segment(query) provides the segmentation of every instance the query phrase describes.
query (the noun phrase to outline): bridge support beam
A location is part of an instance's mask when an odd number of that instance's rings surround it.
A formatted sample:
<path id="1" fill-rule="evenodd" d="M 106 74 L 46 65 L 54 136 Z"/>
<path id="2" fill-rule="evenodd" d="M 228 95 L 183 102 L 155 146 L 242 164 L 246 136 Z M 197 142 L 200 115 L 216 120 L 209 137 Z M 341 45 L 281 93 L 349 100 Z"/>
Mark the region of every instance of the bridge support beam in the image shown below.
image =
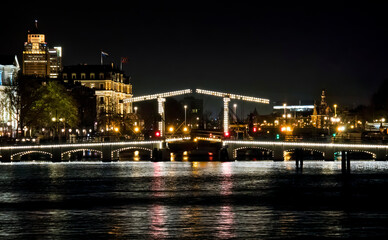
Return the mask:
<path id="1" fill-rule="evenodd" d="M 166 100 L 166 98 L 159 97 L 157 98 L 158 104 L 158 112 L 160 116 L 160 121 L 158 123 L 158 129 L 160 132 L 161 137 L 164 137 L 165 131 L 165 115 L 164 104 Z"/>
<path id="2" fill-rule="evenodd" d="M 229 130 L 229 106 L 230 98 L 224 97 L 226 98 L 223 98 L 224 105 L 223 118 L 223 129 L 224 133 L 228 132 Z"/>

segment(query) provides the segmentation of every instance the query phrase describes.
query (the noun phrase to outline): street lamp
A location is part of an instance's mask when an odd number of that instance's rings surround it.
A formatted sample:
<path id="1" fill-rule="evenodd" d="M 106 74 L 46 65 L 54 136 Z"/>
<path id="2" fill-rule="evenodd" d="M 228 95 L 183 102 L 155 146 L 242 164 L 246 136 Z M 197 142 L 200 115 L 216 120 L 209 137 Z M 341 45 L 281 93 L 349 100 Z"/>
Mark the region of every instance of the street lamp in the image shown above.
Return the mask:
<path id="1" fill-rule="evenodd" d="M 334 107 L 335 117 L 337 117 L 336 108 L 337 110 L 337 104 L 334 104 Z"/>
<path id="2" fill-rule="evenodd" d="M 235 117 L 234 115 L 234 121 L 237 122 L 237 104 L 235 104 L 237 103 L 233 104 L 234 109 L 234 113 Z"/>
<path id="3" fill-rule="evenodd" d="M 184 125 L 188 125 L 186 123 L 186 117 L 187 105 L 184 105 L 185 113 L 185 118 Z"/>
<path id="4" fill-rule="evenodd" d="M 136 105 L 134 108 L 135 114 L 137 114 L 138 107 Z"/>

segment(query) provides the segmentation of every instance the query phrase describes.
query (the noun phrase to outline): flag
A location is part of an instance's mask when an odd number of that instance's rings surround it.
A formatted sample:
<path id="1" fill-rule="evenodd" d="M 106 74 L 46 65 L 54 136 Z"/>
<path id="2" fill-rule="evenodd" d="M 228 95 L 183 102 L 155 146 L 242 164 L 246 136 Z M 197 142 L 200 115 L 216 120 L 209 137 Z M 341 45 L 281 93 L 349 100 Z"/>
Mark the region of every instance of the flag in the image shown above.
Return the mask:
<path id="1" fill-rule="evenodd" d="M 101 65 L 103 65 L 103 59 L 104 57 L 108 57 L 109 55 L 109 54 L 101 50 L 100 54 L 101 53 L 100 61 L 101 59 Z"/>
<path id="2" fill-rule="evenodd" d="M 128 63 L 128 58 L 126 57 L 121 57 L 121 63 Z"/>
<path id="3" fill-rule="evenodd" d="M 106 57 L 110 56 L 109 55 L 108 53 L 101 51 L 101 56 Z"/>

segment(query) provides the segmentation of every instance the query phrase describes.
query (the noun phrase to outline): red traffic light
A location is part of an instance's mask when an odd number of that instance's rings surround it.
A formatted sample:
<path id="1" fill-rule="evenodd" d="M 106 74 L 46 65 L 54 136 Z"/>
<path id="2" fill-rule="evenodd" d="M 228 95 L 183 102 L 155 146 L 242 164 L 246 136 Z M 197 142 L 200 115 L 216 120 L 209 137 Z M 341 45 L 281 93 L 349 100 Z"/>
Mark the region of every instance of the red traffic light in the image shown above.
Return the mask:
<path id="1" fill-rule="evenodd" d="M 228 132 L 224 132 L 224 137 L 230 137 L 230 133 Z"/>
<path id="2" fill-rule="evenodd" d="M 156 131 L 155 133 L 155 137 L 160 137 L 161 135 L 160 131 Z"/>
<path id="3" fill-rule="evenodd" d="M 253 127 L 253 132 L 257 132 L 257 127 Z"/>

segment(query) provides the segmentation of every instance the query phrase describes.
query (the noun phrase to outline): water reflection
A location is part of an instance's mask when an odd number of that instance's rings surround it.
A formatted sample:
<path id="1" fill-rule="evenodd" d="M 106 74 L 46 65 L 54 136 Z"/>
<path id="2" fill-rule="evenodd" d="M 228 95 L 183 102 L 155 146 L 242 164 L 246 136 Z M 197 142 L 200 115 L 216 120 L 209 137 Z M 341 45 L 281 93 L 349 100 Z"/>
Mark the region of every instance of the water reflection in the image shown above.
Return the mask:
<path id="1" fill-rule="evenodd" d="M 224 162 L 226 163 L 222 163 L 222 171 L 221 190 L 221 195 L 226 196 L 231 195 L 232 193 L 233 184 L 232 177 L 232 166 L 230 162 Z"/>
<path id="2" fill-rule="evenodd" d="M 228 239 L 235 238 L 236 236 L 235 228 L 234 215 L 234 211 L 232 206 L 230 205 L 221 206 L 218 222 L 216 227 L 217 231 L 216 237 L 220 239 Z"/>
<path id="3" fill-rule="evenodd" d="M 150 232 L 151 236 L 155 239 L 163 239 L 167 237 L 168 237 L 168 229 L 166 225 L 168 213 L 166 207 L 162 205 L 156 204 L 155 204 L 151 206 L 150 217 Z"/>
<path id="4" fill-rule="evenodd" d="M 153 163 L 153 176 L 152 180 L 151 185 L 152 196 L 157 197 L 161 197 L 163 193 L 164 187 L 164 178 L 162 178 L 162 171 L 161 164 L 164 164 L 162 163 Z"/>
<path id="5" fill-rule="evenodd" d="M 0 168 L 0 224 L 2 228 L 0 236 L 8 239 L 55 238 L 81 238 L 86 233 L 101 238 L 138 239 L 249 239 L 277 239 L 322 236 L 330 238 L 372 237 L 381 237 L 387 233 L 388 208 L 380 190 L 388 188 L 388 162 L 352 162 L 352 178 L 347 179 L 347 186 L 341 175 L 340 162 L 305 162 L 303 174 L 296 174 L 294 162 L 162 162 L 157 163 L 145 162 L 18 164 L 3 164 Z M 362 201 L 362 205 L 343 204 L 350 199 L 353 204 Z M 342 194 L 343 189 L 348 187 L 346 196 Z"/>

